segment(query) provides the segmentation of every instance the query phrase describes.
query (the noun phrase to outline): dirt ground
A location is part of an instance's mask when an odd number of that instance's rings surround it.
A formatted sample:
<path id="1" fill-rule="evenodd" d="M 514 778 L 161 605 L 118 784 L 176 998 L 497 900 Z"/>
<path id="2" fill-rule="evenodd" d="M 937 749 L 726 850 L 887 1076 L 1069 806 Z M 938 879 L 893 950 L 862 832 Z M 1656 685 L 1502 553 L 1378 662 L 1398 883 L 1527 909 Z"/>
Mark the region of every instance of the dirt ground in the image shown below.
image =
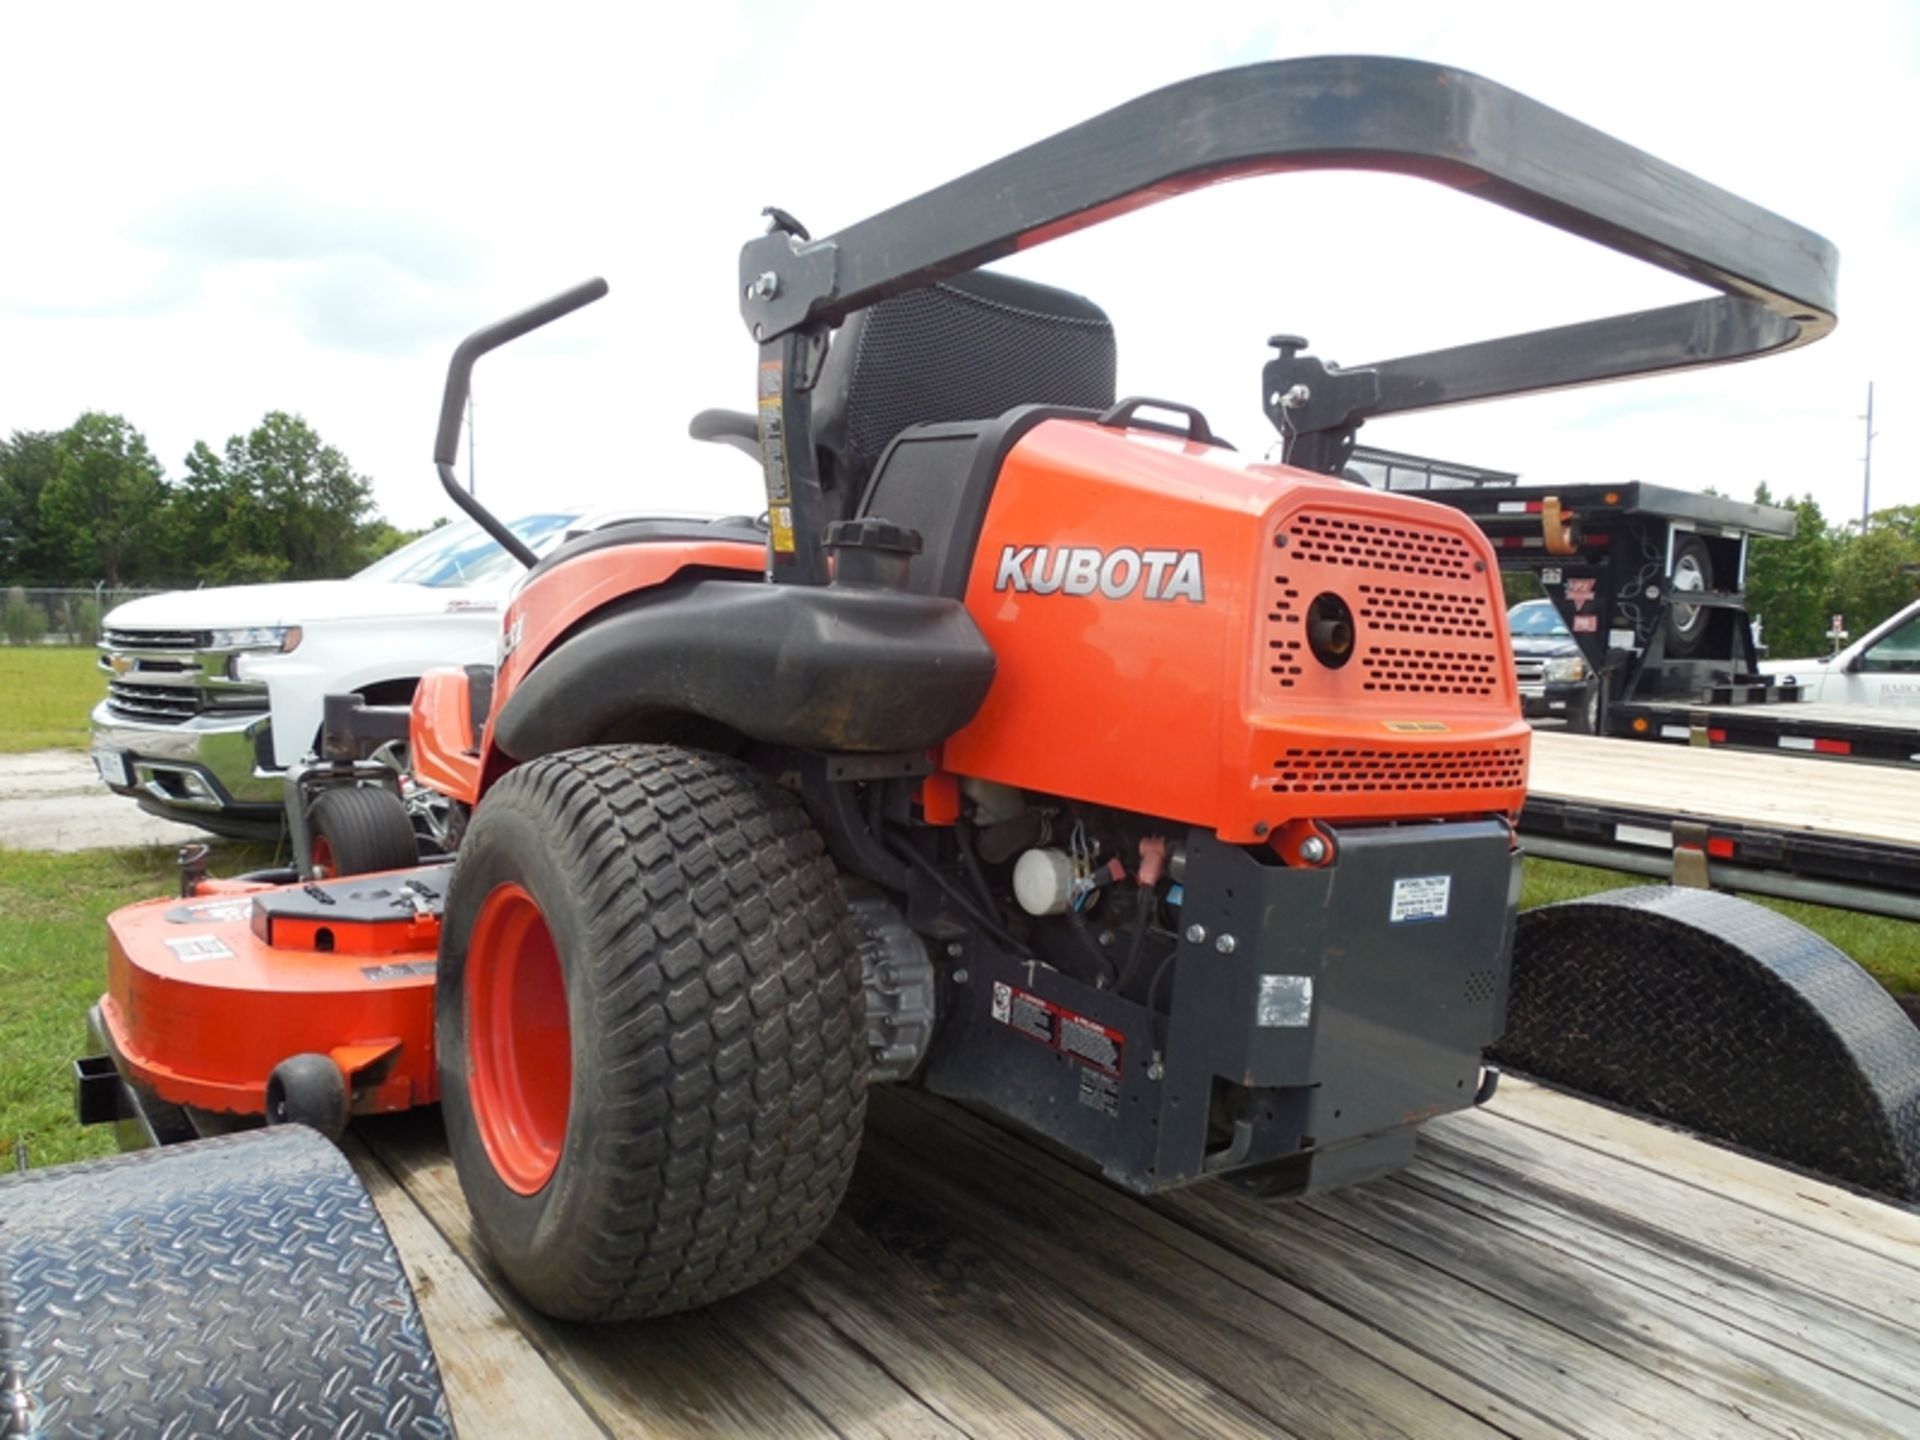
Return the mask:
<path id="1" fill-rule="evenodd" d="M 208 837 L 198 829 L 161 820 L 140 809 L 135 802 L 107 790 L 86 754 L 60 750 L 48 750 L 0 756 L 0 846 L 59 852 L 185 842 Z"/>

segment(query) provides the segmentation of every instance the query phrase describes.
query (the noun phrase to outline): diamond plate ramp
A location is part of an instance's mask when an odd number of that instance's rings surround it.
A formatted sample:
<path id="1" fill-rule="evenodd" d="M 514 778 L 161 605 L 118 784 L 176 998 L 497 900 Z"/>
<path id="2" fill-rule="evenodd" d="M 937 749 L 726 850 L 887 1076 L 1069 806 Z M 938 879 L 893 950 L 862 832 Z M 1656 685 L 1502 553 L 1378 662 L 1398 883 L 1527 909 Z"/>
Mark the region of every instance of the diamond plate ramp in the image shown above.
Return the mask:
<path id="1" fill-rule="evenodd" d="M 167 1437 L 208 1436 L 442 1440 L 454 1434 L 435 1360 L 403 1269 L 370 1198 L 340 1152 L 311 1130 L 291 1125 L 0 1178 L 0 1436 Z"/>
<path id="2" fill-rule="evenodd" d="M 1885 991 L 1851 959 L 1819 936 L 1766 908 L 1711 891 L 1646 886 L 1526 911 L 1517 922 L 1507 1030 L 1492 1054 L 1516 1069 L 1859 1186 L 1906 1199 L 1920 1199 L 1920 1031 Z"/>

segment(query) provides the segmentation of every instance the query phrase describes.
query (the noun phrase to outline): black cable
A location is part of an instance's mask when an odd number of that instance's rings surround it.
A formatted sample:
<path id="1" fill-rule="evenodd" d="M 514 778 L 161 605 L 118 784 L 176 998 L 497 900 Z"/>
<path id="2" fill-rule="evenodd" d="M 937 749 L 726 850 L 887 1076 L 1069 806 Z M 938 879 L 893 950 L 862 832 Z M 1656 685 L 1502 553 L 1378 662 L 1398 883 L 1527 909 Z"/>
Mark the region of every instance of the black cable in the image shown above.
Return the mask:
<path id="1" fill-rule="evenodd" d="M 928 860 L 910 845 L 887 836 L 886 841 L 894 853 L 927 875 L 951 901 L 978 924 L 1005 949 L 1023 959 L 1035 958 L 1029 948 L 1015 938 L 992 919 L 982 914 L 973 900 L 957 887 Z"/>
<path id="2" fill-rule="evenodd" d="M 1115 992 L 1123 992 L 1130 987 L 1137 975 L 1144 957 L 1146 935 L 1154 904 L 1154 892 L 1149 888 L 1141 885 L 1136 894 L 1136 912 L 1126 960 L 1115 983 Z"/>
<path id="3" fill-rule="evenodd" d="M 1164 1038 L 1160 1033 L 1157 998 L 1163 977 L 1171 970 L 1179 953 L 1177 947 L 1167 954 L 1156 969 L 1150 981 L 1147 996 L 1147 1007 L 1149 1011 L 1150 1026 L 1154 1037 L 1153 1048 L 1158 1051 L 1164 1048 Z"/>
<path id="4" fill-rule="evenodd" d="M 1117 971 L 1113 959 L 1094 937 L 1087 926 L 1084 915 L 1081 911 L 1069 909 L 1067 916 L 1070 927 L 1087 951 L 1101 968 L 1108 988 L 1112 988 L 1117 978 Z"/>
<path id="5" fill-rule="evenodd" d="M 976 855 L 971 827 L 965 820 L 957 820 L 954 827 L 957 845 L 963 867 L 976 893 L 990 915 L 1004 928 L 1005 918 Z"/>

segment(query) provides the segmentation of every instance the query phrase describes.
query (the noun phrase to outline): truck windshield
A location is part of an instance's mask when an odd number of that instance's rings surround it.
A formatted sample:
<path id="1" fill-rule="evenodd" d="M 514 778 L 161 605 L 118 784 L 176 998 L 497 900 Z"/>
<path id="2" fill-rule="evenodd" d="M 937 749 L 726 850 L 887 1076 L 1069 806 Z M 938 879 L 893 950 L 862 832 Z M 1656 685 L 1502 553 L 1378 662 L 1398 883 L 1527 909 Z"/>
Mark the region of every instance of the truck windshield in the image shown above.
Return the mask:
<path id="1" fill-rule="evenodd" d="M 1510 633 L 1517 636 L 1550 636 L 1571 634 L 1550 602 L 1540 601 L 1516 606 L 1508 615 Z"/>
<path id="2" fill-rule="evenodd" d="M 520 570 L 520 564 L 472 521 L 463 521 L 438 527 L 358 573 L 354 578 L 439 588 L 491 584 L 510 577 Z M 578 517 L 577 511 L 525 515 L 509 523 L 508 528 L 538 555 L 553 546 Z"/>

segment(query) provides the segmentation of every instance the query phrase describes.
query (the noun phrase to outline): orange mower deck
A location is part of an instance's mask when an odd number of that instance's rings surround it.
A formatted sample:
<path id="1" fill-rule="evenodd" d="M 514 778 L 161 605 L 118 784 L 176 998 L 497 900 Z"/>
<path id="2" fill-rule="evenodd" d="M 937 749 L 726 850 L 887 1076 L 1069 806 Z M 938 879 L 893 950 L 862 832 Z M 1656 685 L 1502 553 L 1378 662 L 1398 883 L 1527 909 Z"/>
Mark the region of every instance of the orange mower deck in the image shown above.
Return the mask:
<path id="1" fill-rule="evenodd" d="M 398 1111 L 438 1100 L 433 1045 L 433 986 L 446 865 L 298 885 L 236 889 L 137 903 L 109 916 L 109 986 L 98 1012 L 124 1074 L 171 1103 L 224 1115 L 263 1115 L 268 1078 L 277 1065 L 295 1055 L 318 1054 L 331 1058 L 348 1082 L 353 1115 Z"/>

